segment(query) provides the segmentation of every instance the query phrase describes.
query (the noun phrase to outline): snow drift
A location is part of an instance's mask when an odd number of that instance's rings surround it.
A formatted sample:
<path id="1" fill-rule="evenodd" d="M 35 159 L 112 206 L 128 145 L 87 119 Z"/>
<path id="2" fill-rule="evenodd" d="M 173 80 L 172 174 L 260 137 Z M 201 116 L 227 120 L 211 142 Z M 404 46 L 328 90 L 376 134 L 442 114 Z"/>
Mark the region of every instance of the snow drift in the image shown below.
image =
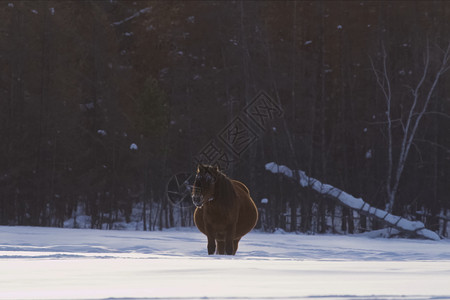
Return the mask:
<path id="1" fill-rule="evenodd" d="M 373 239 L 363 235 L 346 236 L 326 235 L 272 234 L 253 232 L 243 238 L 237 256 L 207 256 L 205 247 L 206 237 L 195 229 L 176 230 L 152 232 L 22 227 L 0 227 L 0 299 L 104 299 L 108 298 L 147 299 L 388 299 L 449 299 L 450 256 L 448 239 L 437 242 L 426 240 L 388 239 Z"/>

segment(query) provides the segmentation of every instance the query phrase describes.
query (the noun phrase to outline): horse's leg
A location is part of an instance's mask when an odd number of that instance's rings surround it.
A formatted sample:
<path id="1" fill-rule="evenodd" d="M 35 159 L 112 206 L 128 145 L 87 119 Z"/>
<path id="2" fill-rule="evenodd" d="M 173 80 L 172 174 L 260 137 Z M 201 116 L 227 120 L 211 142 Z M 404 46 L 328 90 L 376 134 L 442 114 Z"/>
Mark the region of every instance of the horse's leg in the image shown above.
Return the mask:
<path id="1" fill-rule="evenodd" d="M 208 238 L 208 242 L 207 247 L 209 256 L 210 255 L 215 254 L 216 246 L 215 238 L 211 235 L 208 235 L 207 238 Z"/>
<path id="2" fill-rule="evenodd" d="M 208 254 L 210 255 L 215 254 L 216 246 L 215 237 L 216 239 L 216 231 L 212 225 L 208 222 L 207 221 L 205 217 L 205 214 L 203 214 L 204 220 L 203 220 L 205 232 L 204 233 L 207 237 L 207 246 Z"/>
<path id="3" fill-rule="evenodd" d="M 222 255 L 226 254 L 225 253 L 225 241 L 222 240 L 218 240 L 216 241 L 217 245 L 217 254 Z"/>
<path id="4" fill-rule="evenodd" d="M 234 255 L 235 251 L 233 249 L 234 247 L 233 242 L 233 238 L 235 234 L 236 230 L 236 224 L 232 224 L 234 225 L 229 226 L 225 236 L 225 251 L 227 255 Z"/>
<path id="5" fill-rule="evenodd" d="M 238 244 L 240 240 L 240 238 L 236 239 L 233 241 L 233 243 L 234 248 L 233 251 L 234 251 L 233 254 L 234 256 L 236 253 L 238 248 Z"/>

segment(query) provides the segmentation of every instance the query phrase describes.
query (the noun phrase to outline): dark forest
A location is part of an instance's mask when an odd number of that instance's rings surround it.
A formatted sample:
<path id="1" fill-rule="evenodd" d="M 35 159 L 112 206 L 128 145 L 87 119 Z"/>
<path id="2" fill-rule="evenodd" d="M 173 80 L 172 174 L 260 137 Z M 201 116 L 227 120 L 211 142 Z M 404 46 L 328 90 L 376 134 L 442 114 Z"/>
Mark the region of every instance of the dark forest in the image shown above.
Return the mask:
<path id="1" fill-rule="evenodd" d="M 363 199 L 371 205 L 411 220 L 419 220 L 432 230 L 446 237 L 450 205 L 450 1 L 118 1 L 0 1 L 0 225 L 65 226 L 82 227 L 115 229 L 120 222 L 137 222 L 136 230 L 149 230 L 192 225 L 193 206 L 189 196 L 175 200 L 170 197 L 173 181 L 195 173 L 197 162 L 217 164 L 231 177 L 245 182 L 261 213 L 257 228 L 268 231 L 282 230 L 309 233 L 354 233 L 381 228 L 384 224 L 339 205 L 333 200 L 264 169 L 267 162 L 274 162 L 304 171 L 309 175 Z"/>

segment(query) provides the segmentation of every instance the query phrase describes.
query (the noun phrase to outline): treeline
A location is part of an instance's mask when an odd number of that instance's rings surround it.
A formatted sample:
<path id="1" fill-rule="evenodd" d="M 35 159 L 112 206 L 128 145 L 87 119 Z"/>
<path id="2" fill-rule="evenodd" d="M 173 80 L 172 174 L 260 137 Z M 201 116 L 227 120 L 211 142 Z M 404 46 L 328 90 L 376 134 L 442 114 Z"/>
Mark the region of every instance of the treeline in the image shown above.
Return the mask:
<path id="1" fill-rule="evenodd" d="M 264 170 L 265 163 L 272 161 L 306 171 L 309 175 L 334 185 L 381 208 L 389 204 L 389 168 L 396 170 L 407 121 L 416 119 L 441 64 L 450 39 L 450 4 L 445 1 L 90 1 L 13 1 L 0 4 L 0 224 L 58 226 L 81 213 L 90 216 L 91 228 L 102 228 L 104 223 L 112 224 L 120 218 L 130 221 L 137 206 L 142 212 L 143 230 L 180 225 L 178 218 L 183 219 L 182 225 L 191 225 L 189 199 L 177 206 L 167 200 L 167 183 L 174 174 L 194 172 L 196 162 L 211 141 L 220 146 L 219 163 L 226 161 L 227 174 L 246 183 L 261 212 L 260 228 L 308 232 L 353 232 L 373 229 L 380 225 L 338 206 L 334 202 Z M 428 227 L 445 235 L 446 217 L 450 204 L 450 122 L 449 71 L 439 79 L 426 111 L 418 125 L 395 195 L 393 213 L 425 222 Z M 245 110 L 262 89 L 284 113 L 271 119 L 262 128 L 252 125 Z M 252 140 L 237 152 L 224 146 L 223 130 L 239 116 L 241 122 L 234 129 L 251 128 Z M 414 93 L 427 67 L 415 110 L 410 113 Z M 388 85 L 392 93 L 389 117 L 383 87 Z M 387 74 L 385 82 L 377 82 L 377 75 Z"/>

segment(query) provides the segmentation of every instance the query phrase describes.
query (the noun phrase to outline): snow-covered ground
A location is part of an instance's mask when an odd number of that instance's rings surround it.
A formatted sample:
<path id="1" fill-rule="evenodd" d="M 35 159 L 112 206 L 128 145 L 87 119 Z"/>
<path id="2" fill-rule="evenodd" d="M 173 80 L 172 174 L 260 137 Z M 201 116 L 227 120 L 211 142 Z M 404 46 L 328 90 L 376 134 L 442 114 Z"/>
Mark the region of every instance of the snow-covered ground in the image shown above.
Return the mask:
<path id="1" fill-rule="evenodd" d="M 366 236 L 347 236 L 250 233 L 242 239 L 236 256 L 206 256 L 206 238 L 195 229 L 173 230 L 158 232 L 124 231 L 111 231 L 25 227 L 0 227 L 0 299 L 102 299 L 106 298 L 183 299 L 413 299 L 450 299 L 450 240 L 439 241 L 373 238 Z"/>

